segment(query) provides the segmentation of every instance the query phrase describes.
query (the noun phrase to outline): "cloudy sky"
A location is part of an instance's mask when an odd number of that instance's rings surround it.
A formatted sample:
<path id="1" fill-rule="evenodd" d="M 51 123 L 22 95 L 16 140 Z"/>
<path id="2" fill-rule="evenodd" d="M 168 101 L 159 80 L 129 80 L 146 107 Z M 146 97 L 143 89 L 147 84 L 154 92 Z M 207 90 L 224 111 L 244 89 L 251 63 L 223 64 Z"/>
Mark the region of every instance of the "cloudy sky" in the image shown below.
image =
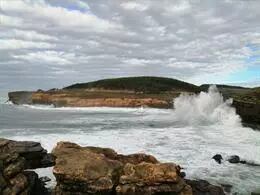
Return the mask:
<path id="1" fill-rule="evenodd" d="M 140 0 L 136 1 L 120 0 L 0 0 L 0 90 L 5 91 L 11 90 L 61 87 L 76 82 L 81 82 L 105 78 L 126 76 L 147 75 L 172 77 L 197 84 L 208 83 L 235 83 L 245 85 L 260 85 L 260 0 L 254 0 Z"/>

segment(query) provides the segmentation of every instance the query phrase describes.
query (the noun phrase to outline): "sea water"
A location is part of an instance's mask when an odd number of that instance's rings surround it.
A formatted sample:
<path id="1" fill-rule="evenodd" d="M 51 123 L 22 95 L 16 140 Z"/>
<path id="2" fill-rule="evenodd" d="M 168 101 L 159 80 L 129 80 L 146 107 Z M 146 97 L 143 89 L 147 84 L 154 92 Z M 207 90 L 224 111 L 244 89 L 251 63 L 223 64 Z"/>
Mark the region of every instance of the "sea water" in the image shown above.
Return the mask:
<path id="1" fill-rule="evenodd" d="M 208 93 L 202 92 L 197 95 L 191 95 L 183 94 L 174 101 L 174 109 L 127 108 L 55 108 L 51 106 L 23 105 L 18 106 L 6 103 L 3 99 L 0 108 L 0 137 L 17 140 L 31 140 L 40 142 L 50 152 L 58 141 L 67 141 L 74 142 L 83 146 L 92 146 L 109 147 L 114 149 L 120 153 L 127 154 L 140 152 L 154 155 L 158 159 L 163 162 L 174 162 L 181 165 L 186 173 L 188 178 L 195 179 L 205 179 L 214 184 L 229 184 L 233 185 L 233 192 L 239 192 L 239 194 L 249 194 L 253 191 L 260 188 L 260 167 L 251 166 L 242 164 L 230 164 L 225 159 L 231 155 L 238 155 L 245 160 L 260 164 L 260 131 L 256 131 L 242 126 L 240 117 L 236 114 L 235 109 L 231 107 L 232 100 L 224 100 L 215 87 L 211 87 Z M 55 181 L 50 169 L 38 169 L 40 175 L 49 175 L 53 180 L 49 185 L 54 185 Z M 217 164 L 211 157 L 218 153 L 223 155 L 224 161 L 222 164 Z"/>

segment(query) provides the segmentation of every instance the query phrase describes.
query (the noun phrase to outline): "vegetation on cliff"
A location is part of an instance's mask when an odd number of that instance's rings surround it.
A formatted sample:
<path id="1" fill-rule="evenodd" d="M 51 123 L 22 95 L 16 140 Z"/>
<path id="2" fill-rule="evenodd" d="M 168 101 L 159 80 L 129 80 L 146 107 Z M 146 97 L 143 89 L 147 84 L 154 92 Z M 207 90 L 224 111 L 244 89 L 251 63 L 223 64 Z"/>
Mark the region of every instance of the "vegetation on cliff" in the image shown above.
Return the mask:
<path id="1" fill-rule="evenodd" d="M 188 83 L 174 79 L 169 78 L 157 77 L 147 77 L 143 76 L 141 77 L 131 77 L 117 78 L 100 80 L 92 82 L 84 83 L 79 83 L 63 88 L 66 89 L 87 89 L 96 88 L 114 90 L 131 90 L 136 92 L 153 93 L 159 93 L 167 91 L 177 90 L 179 91 L 198 92 L 201 90 L 198 86 Z"/>

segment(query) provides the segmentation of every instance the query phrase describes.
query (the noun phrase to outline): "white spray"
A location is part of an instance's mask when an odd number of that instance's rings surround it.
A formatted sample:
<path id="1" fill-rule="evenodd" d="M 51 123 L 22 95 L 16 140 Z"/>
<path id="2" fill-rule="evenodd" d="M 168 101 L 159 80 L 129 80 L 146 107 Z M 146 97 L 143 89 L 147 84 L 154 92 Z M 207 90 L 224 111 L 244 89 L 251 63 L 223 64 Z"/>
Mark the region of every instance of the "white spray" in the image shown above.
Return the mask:
<path id="1" fill-rule="evenodd" d="M 236 113 L 235 108 L 231 107 L 232 99 L 229 99 L 225 101 L 223 97 L 219 92 L 216 86 L 212 85 L 207 92 L 200 92 L 200 94 L 194 95 L 186 94 L 182 94 L 174 100 L 174 114 L 175 120 L 183 124 L 190 125 L 201 125 L 218 124 L 222 124 L 232 126 L 241 126 L 241 121 L 240 117 Z"/>

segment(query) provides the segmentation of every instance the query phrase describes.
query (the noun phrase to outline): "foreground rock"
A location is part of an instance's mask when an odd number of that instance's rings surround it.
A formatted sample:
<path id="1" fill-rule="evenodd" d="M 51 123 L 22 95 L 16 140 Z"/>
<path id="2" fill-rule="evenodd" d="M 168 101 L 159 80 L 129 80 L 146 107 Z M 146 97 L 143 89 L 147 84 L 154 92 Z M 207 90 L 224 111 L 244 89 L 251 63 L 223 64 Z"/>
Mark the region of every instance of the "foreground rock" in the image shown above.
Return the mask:
<path id="1" fill-rule="evenodd" d="M 207 183 L 207 190 L 204 190 L 204 188 L 198 187 L 200 183 L 193 183 L 190 186 L 182 177 L 180 166 L 173 163 L 160 163 L 157 159 L 150 155 L 140 154 L 127 155 L 117 154 L 114 150 L 106 148 L 88 147 L 81 147 L 77 144 L 66 142 L 59 142 L 52 152 L 56 159 L 56 163 L 53 172 L 57 181 L 57 185 L 54 191 L 55 194 L 60 194 L 64 195 L 68 194 L 96 194 L 100 195 L 107 194 L 130 195 L 151 195 L 155 194 L 190 195 L 199 190 L 200 194 L 211 195 L 224 194 L 222 188 L 213 186 Z"/>
<path id="2" fill-rule="evenodd" d="M 91 147 L 81 147 L 75 144 L 67 142 L 59 142 L 52 152 L 56 157 L 56 164 L 53 170 L 55 176 L 57 181 L 57 185 L 55 191 L 56 194 L 84 193 L 94 194 L 98 193 L 103 194 L 108 194 L 113 192 L 114 188 L 118 183 L 119 178 L 125 161 L 131 162 L 135 164 L 139 163 L 143 161 L 154 163 L 159 162 L 153 157 L 148 155 L 140 154 L 125 156 L 121 155 L 117 155 L 117 153 L 111 149 Z"/>
<path id="3" fill-rule="evenodd" d="M 114 150 L 108 148 L 90 147 L 81 147 L 77 144 L 66 142 L 59 142 L 50 155 L 36 142 L 20 142 L 4 139 L 0 139 L 0 195 L 46 195 L 50 194 L 57 195 L 114 195 L 188 195 L 196 194 L 201 195 L 222 195 L 224 193 L 221 187 L 214 186 L 203 180 L 195 181 L 184 179 L 185 173 L 181 171 L 181 167 L 173 163 L 160 163 L 154 156 L 143 154 L 138 154 L 124 155 L 116 153 Z M 55 189 L 50 192 L 45 187 L 45 182 L 51 180 L 47 177 L 39 178 L 37 174 L 31 170 L 29 171 L 25 169 L 32 169 L 36 167 L 52 166 L 56 162 L 53 172 L 56 178 L 57 182 Z"/>
<path id="4" fill-rule="evenodd" d="M 52 155 L 47 153 L 47 151 L 42 147 L 40 143 L 36 142 L 28 141 L 16 141 L 5 139 L 0 138 L 0 154 L 5 153 L 10 153 L 14 152 L 18 154 L 25 159 L 25 168 L 30 169 L 41 168 L 53 166 L 55 161 Z"/>
<path id="5" fill-rule="evenodd" d="M 33 194 L 42 195 L 48 194 L 48 193 L 43 184 L 39 179 L 37 174 L 35 172 L 29 171 L 24 171 L 26 163 L 25 164 L 26 160 L 17 153 L 14 152 L 10 153 L 7 152 L 3 153 L 1 151 L 0 156 L 0 194 L 7 195 L 14 195 L 18 194 L 27 195 Z"/>

